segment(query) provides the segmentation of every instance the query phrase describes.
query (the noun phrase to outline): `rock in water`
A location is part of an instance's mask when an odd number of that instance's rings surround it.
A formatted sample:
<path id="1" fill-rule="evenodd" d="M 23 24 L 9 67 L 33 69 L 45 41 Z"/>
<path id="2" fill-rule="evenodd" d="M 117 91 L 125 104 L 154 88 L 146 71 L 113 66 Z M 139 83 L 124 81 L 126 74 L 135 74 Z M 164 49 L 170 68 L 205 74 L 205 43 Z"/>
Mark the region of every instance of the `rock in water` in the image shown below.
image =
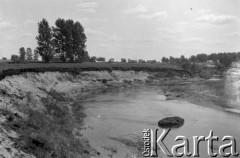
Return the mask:
<path id="1" fill-rule="evenodd" d="M 184 123 L 184 119 L 177 116 L 173 116 L 175 117 L 167 117 L 163 119 L 158 122 L 158 126 L 162 128 L 177 128 L 181 127 Z"/>

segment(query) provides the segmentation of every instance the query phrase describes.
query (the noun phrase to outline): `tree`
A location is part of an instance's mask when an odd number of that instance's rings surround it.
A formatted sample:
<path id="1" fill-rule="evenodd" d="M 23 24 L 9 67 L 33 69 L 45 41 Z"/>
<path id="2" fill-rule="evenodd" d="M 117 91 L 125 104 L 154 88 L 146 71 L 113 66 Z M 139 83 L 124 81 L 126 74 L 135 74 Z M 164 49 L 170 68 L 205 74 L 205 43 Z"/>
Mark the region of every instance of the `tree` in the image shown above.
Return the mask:
<path id="1" fill-rule="evenodd" d="M 60 19 L 57 19 L 55 23 L 56 27 L 54 27 L 52 28 L 53 32 L 53 36 L 54 38 L 53 40 L 55 51 L 58 55 L 59 53 L 60 59 L 64 62 L 65 62 L 67 57 L 66 56 L 67 51 L 66 49 L 67 37 L 66 37 L 67 35 L 65 27 L 65 21 L 66 20 L 58 18 Z"/>
<path id="2" fill-rule="evenodd" d="M 14 63 L 15 62 L 19 61 L 19 56 L 17 55 L 11 55 L 11 59 Z"/>
<path id="3" fill-rule="evenodd" d="M 121 58 L 121 62 L 124 63 L 126 63 L 126 59 L 125 58 Z"/>
<path id="4" fill-rule="evenodd" d="M 33 57 L 31 56 L 33 56 L 32 51 L 32 49 L 31 48 L 27 48 L 26 55 L 27 60 L 32 60 Z"/>
<path id="5" fill-rule="evenodd" d="M 35 61 L 37 61 L 39 57 L 39 54 L 37 49 L 35 49 L 34 52 L 34 57 L 33 57 Z"/>
<path id="6" fill-rule="evenodd" d="M 197 62 L 196 56 L 194 55 L 192 55 L 189 59 L 189 61 L 194 63 Z"/>
<path id="7" fill-rule="evenodd" d="M 170 56 L 169 59 L 169 63 L 172 64 L 176 64 L 175 59 L 174 57 Z"/>
<path id="8" fill-rule="evenodd" d="M 73 46 L 72 51 L 73 49 L 73 55 L 75 55 L 78 61 L 84 61 L 88 59 L 89 57 L 88 52 L 86 50 L 86 44 L 85 44 L 87 40 L 87 38 L 84 32 L 84 28 L 83 27 L 80 23 L 80 21 L 79 23 L 78 21 L 74 23 L 73 28 Z"/>
<path id="9" fill-rule="evenodd" d="M 36 37 L 38 46 L 37 49 L 40 56 L 42 56 L 42 57 L 45 62 L 49 62 L 53 56 L 54 55 L 53 44 L 53 37 L 52 30 L 49 25 L 46 19 L 41 19 L 43 20 L 38 23 L 38 31 L 39 35 Z"/>
<path id="10" fill-rule="evenodd" d="M 108 62 L 109 63 L 113 63 L 114 62 L 114 58 L 110 58 Z"/>
<path id="11" fill-rule="evenodd" d="M 99 57 L 95 59 L 98 61 L 100 61 L 105 62 L 105 58 L 103 57 Z"/>
<path id="12" fill-rule="evenodd" d="M 19 49 L 19 53 L 20 55 L 19 60 L 24 61 L 26 58 L 26 52 L 24 47 L 22 47 Z"/>
<path id="13" fill-rule="evenodd" d="M 181 65 L 183 65 L 188 62 L 188 58 L 187 60 L 184 55 L 181 55 L 180 60 Z"/>
<path id="14" fill-rule="evenodd" d="M 92 56 L 90 59 L 90 62 L 96 62 L 96 58 L 98 58 L 96 56 Z"/>
<path id="15" fill-rule="evenodd" d="M 208 55 L 204 54 L 197 54 L 196 57 L 197 61 L 200 62 L 207 62 L 208 58 Z"/>
<path id="16" fill-rule="evenodd" d="M 86 44 L 85 44 L 87 39 L 84 30 L 83 26 L 78 21 L 76 22 L 70 19 L 69 20 L 59 19 L 61 18 L 57 19 L 55 23 L 56 27 L 53 27 L 53 31 L 55 51 L 59 54 L 62 61 L 64 62 L 68 59 L 71 61 L 76 60 L 82 62 L 90 59 L 87 51 L 86 50 Z"/>
<path id="17" fill-rule="evenodd" d="M 168 63 L 169 61 L 169 59 L 165 57 L 162 57 L 161 61 L 163 62 L 161 63 Z"/>

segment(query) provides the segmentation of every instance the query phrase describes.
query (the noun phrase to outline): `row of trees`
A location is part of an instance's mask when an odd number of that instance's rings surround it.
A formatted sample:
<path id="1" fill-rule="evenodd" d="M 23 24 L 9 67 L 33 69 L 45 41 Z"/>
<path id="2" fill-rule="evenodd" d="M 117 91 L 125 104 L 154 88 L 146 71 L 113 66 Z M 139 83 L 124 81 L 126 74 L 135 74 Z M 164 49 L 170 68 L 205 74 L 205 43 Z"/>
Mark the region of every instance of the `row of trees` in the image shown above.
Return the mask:
<path id="1" fill-rule="evenodd" d="M 48 21 L 45 19 L 41 19 L 43 20 L 38 23 L 38 35 L 36 38 L 38 46 L 36 49 L 37 53 L 42 57 L 45 62 L 49 62 L 53 57 L 56 53 L 58 55 L 63 62 L 69 61 L 73 62 L 74 61 L 78 61 L 80 62 L 85 61 L 90 59 L 87 51 L 86 50 L 86 44 L 87 38 L 84 32 L 84 29 L 80 22 L 75 22 L 71 19 L 67 20 L 62 19 L 58 18 L 55 23 L 56 27 L 50 27 Z"/>
<path id="2" fill-rule="evenodd" d="M 191 63 L 199 63 L 208 62 L 208 61 L 212 62 L 216 65 L 221 66 L 226 68 L 230 66 L 232 62 L 239 61 L 240 57 L 240 52 L 237 53 L 235 52 L 231 53 L 213 53 L 209 55 L 205 54 L 202 53 L 202 54 L 193 55 L 189 58 L 184 57 L 183 54 L 181 57 L 177 58 L 175 58 L 171 56 L 169 58 L 165 57 L 162 58 L 162 62 L 164 63 L 168 63 L 181 66 L 187 65 Z"/>
<path id="3" fill-rule="evenodd" d="M 39 57 L 39 55 L 37 51 L 35 49 L 34 53 L 32 53 L 32 49 L 31 48 L 27 48 L 26 51 L 24 47 L 21 47 L 19 50 L 19 55 L 13 55 L 11 56 L 11 60 L 15 62 L 18 61 L 33 60 L 37 61 Z"/>

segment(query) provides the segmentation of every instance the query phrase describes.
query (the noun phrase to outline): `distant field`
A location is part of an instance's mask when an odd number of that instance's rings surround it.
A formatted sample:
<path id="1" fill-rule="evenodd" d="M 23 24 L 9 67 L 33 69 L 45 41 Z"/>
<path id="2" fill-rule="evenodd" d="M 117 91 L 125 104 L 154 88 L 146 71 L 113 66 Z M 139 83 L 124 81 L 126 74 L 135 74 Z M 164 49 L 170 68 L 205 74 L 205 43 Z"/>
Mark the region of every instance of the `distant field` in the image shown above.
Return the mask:
<path id="1" fill-rule="evenodd" d="M 129 71 L 127 70 L 141 71 L 162 72 L 166 72 L 166 71 L 170 73 L 174 71 L 178 71 L 183 72 L 182 68 L 167 64 L 163 64 L 157 63 L 153 64 L 149 63 L 95 63 L 91 62 L 77 63 L 42 63 L 38 62 L 40 63 L 0 63 L 0 79 L 2 79 L 6 77 L 6 76 L 17 75 L 26 72 L 41 72 L 54 71 L 65 72 L 78 73 L 82 71 L 101 71 L 108 70 L 106 71 L 116 70 Z"/>
<path id="2" fill-rule="evenodd" d="M 21 63 L 0 63 L 0 71 L 3 72 L 1 71 L 12 69 L 10 70 L 29 69 L 43 69 L 41 68 L 48 69 L 46 68 L 52 69 L 63 68 L 69 69 L 73 68 L 80 69 L 96 68 L 96 70 L 101 69 L 126 70 L 132 70 L 130 69 L 137 70 L 149 70 L 166 69 L 183 70 L 180 68 L 172 65 L 156 63 L 157 64 L 145 63 L 97 63 L 89 62 L 85 62 L 83 63 L 25 63 L 27 64 Z"/>

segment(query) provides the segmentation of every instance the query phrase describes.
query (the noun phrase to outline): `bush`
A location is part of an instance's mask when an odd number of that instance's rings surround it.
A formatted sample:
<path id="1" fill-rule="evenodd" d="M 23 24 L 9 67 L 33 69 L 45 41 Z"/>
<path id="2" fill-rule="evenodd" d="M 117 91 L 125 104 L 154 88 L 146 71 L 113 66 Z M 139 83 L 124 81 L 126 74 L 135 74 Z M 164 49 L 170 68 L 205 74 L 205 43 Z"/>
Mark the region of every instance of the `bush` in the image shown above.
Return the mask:
<path id="1" fill-rule="evenodd" d="M 211 78 L 213 73 L 209 70 L 207 69 L 202 69 L 199 74 L 200 77 L 206 79 L 210 79 Z"/>
<path id="2" fill-rule="evenodd" d="M 22 150 L 27 153 L 35 155 L 38 158 L 53 158 L 57 157 L 62 158 L 71 157 L 75 157 L 82 154 L 84 148 L 79 139 L 75 138 L 72 132 L 74 127 L 75 120 L 70 114 L 67 107 L 58 105 L 53 103 L 47 103 L 46 106 L 46 111 L 42 112 L 31 110 L 28 111 L 28 118 L 26 119 L 18 117 L 17 119 L 13 114 L 8 114 L 10 119 L 3 125 L 17 132 L 21 137 L 12 139 L 17 145 Z"/>

